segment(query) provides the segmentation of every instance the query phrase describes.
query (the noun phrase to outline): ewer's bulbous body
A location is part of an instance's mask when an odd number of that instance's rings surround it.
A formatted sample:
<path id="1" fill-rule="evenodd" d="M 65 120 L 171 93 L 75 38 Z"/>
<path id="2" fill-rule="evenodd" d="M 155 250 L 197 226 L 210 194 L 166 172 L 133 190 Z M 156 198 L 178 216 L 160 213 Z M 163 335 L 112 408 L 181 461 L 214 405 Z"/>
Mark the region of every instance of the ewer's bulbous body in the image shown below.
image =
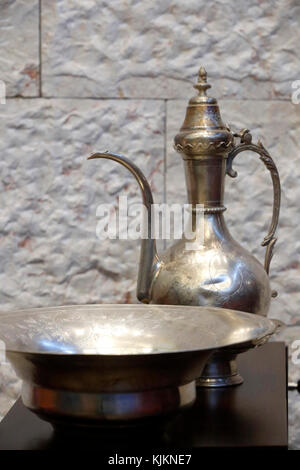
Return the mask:
<path id="1" fill-rule="evenodd" d="M 152 284 L 151 293 L 151 302 L 157 304 L 173 304 L 211 306 L 223 307 L 262 315 L 266 315 L 269 308 L 271 293 L 269 279 L 263 266 L 246 250 L 232 238 L 226 226 L 223 214 L 209 214 L 204 216 L 204 223 L 205 227 L 203 243 L 195 250 L 186 248 L 190 242 L 184 238 L 178 241 L 160 256 L 161 262 Z"/>
<path id="2" fill-rule="evenodd" d="M 268 276 L 273 248 L 276 240 L 274 236 L 278 222 L 280 203 L 280 183 L 277 169 L 270 155 L 260 142 L 256 145 L 252 143 L 252 136 L 246 128 L 239 134 L 233 134 L 229 128 L 223 124 L 216 99 L 206 96 L 206 90 L 211 86 L 207 83 L 205 70 L 200 68 L 198 83 L 195 86 L 199 93 L 189 101 L 184 122 L 175 139 L 175 149 L 183 156 L 190 214 L 190 224 L 193 235 L 191 239 L 184 234 L 182 238 L 161 255 L 157 254 L 155 241 L 152 237 L 152 222 L 151 209 L 153 202 L 150 186 L 142 172 L 125 157 L 107 152 L 94 154 L 89 158 L 107 158 L 119 162 L 133 174 L 139 183 L 148 216 L 148 238 L 142 239 L 137 291 L 137 296 L 140 301 L 147 303 L 183 305 L 215 306 L 263 315 L 267 314 L 272 296 Z M 224 197 L 225 175 L 237 176 L 232 167 L 233 159 L 245 149 L 256 153 L 269 171 L 272 179 L 274 193 L 273 216 L 269 231 L 261 244 L 266 247 L 264 266 L 253 256 L 231 237 L 224 220 Z M 228 350 L 215 354 L 213 359 L 207 366 L 199 383 L 204 386 L 223 386 L 241 383 L 242 379 L 238 374 L 234 359 L 237 351 Z M 240 138 L 240 143 L 236 145 L 235 137 Z"/>

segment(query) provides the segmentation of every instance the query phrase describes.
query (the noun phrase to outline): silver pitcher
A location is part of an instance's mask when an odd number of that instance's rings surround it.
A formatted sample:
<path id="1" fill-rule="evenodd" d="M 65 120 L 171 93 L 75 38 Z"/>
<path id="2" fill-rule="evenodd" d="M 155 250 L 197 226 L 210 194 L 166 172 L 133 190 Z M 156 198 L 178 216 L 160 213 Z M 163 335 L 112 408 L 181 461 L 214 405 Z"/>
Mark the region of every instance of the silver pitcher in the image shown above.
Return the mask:
<path id="1" fill-rule="evenodd" d="M 142 239 L 137 289 L 137 299 L 144 303 L 187 305 L 214 306 L 262 315 L 267 315 L 271 298 L 278 294 L 271 290 L 268 276 L 273 249 L 276 241 L 275 232 L 277 227 L 280 207 L 280 181 L 276 165 L 268 152 L 260 142 L 253 144 L 251 134 L 247 128 L 236 134 L 223 124 L 216 99 L 207 96 L 207 91 L 210 87 L 205 69 L 200 68 L 198 81 L 194 86 L 199 93 L 189 101 L 184 122 L 179 132 L 175 137 L 175 149 L 182 154 L 184 164 L 188 198 L 192 208 L 190 216 L 195 237 L 202 233 L 202 242 L 194 249 L 186 249 L 187 243 L 192 241 L 183 234 L 182 239 L 158 256 L 155 240 L 151 236 L 152 223 L 151 210 L 153 199 L 149 184 L 140 169 L 123 156 L 107 152 L 92 154 L 89 159 L 102 158 L 111 159 L 125 166 L 136 178 L 140 186 L 148 218 L 148 238 Z M 237 174 L 232 168 L 233 159 L 244 150 L 255 152 L 270 172 L 274 191 L 273 215 L 269 231 L 261 245 L 266 247 L 264 266 L 251 254 L 231 237 L 224 218 L 224 187 L 226 174 L 234 178 Z M 225 386 L 241 384 L 243 380 L 237 370 L 235 359 L 237 353 L 242 352 L 239 348 L 221 350 L 215 354 L 199 379 L 198 386 Z M 197 217 L 199 210 L 202 211 L 202 217 Z"/>

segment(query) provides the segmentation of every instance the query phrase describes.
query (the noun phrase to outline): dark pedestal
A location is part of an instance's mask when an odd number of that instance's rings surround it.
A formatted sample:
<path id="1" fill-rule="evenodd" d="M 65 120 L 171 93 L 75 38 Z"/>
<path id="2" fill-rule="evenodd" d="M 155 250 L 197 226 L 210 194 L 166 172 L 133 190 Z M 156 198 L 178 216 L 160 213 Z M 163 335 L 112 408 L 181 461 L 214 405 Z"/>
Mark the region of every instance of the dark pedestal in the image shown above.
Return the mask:
<path id="1" fill-rule="evenodd" d="M 143 447 L 170 448 L 174 449 L 185 448 L 277 448 L 286 449 L 288 444 L 287 423 L 287 406 L 286 351 L 284 343 L 270 343 L 240 355 L 238 359 L 239 369 L 244 379 L 244 384 L 235 387 L 219 389 L 198 389 L 197 401 L 192 408 L 183 412 L 164 423 L 129 429 L 106 429 L 102 432 L 92 433 L 86 431 L 79 434 L 75 432 L 54 432 L 50 424 L 44 422 L 24 407 L 20 398 L 0 424 L 0 450 L 8 449 L 53 450 L 113 450 Z"/>

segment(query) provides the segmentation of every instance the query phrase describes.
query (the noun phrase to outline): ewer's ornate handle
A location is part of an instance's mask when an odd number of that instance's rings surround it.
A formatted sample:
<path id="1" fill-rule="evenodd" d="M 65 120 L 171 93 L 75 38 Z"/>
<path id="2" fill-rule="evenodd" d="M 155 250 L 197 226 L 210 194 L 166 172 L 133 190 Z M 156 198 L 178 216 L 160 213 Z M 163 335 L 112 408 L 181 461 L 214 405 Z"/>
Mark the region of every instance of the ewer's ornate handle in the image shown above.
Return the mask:
<path id="1" fill-rule="evenodd" d="M 232 169 L 232 164 L 235 157 L 243 151 L 247 151 L 249 150 L 259 154 L 260 158 L 266 167 L 270 172 L 272 178 L 274 199 L 273 200 L 273 211 L 271 224 L 268 233 L 265 237 L 261 245 L 266 247 L 264 266 L 265 270 L 269 274 L 270 265 L 273 254 L 273 249 L 277 239 L 274 237 L 278 223 L 280 208 L 281 191 L 279 174 L 276 166 L 272 158 L 259 140 L 257 145 L 252 143 L 252 136 L 248 129 L 244 129 L 238 134 L 234 134 L 235 137 L 240 137 L 241 143 L 233 148 L 233 150 L 228 154 L 226 171 L 229 176 L 233 177 L 237 177 L 237 172 Z M 278 292 L 272 291 L 272 297 L 276 297 Z"/>

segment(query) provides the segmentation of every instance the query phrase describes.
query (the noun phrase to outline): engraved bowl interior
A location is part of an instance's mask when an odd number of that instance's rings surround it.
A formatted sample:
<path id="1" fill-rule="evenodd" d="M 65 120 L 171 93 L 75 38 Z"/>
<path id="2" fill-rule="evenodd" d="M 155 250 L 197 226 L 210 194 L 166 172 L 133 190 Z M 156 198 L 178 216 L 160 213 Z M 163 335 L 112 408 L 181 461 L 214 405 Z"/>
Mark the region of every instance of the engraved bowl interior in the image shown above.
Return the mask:
<path id="1" fill-rule="evenodd" d="M 263 317 L 233 310 L 209 307 L 127 304 L 102 304 L 98 305 L 83 305 L 28 309 L 0 315 L 0 338 L 5 344 L 7 351 L 15 351 L 31 353 L 67 355 L 147 355 L 209 350 L 256 341 L 273 333 L 276 327 L 273 321 Z"/>
<path id="2" fill-rule="evenodd" d="M 195 379 L 200 376 L 211 354 L 217 349 L 243 344 L 248 346 L 267 338 L 276 330 L 276 325 L 270 320 L 256 315 L 223 309 L 206 307 L 150 305 L 117 305 L 86 305 L 31 309 L 0 315 L 0 338 L 4 343 L 7 355 L 18 375 L 23 381 L 22 400 L 27 407 L 55 426 L 63 424 L 98 426 L 106 423 L 135 422 L 145 418 L 167 415 L 192 404 L 196 397 Z"/>

